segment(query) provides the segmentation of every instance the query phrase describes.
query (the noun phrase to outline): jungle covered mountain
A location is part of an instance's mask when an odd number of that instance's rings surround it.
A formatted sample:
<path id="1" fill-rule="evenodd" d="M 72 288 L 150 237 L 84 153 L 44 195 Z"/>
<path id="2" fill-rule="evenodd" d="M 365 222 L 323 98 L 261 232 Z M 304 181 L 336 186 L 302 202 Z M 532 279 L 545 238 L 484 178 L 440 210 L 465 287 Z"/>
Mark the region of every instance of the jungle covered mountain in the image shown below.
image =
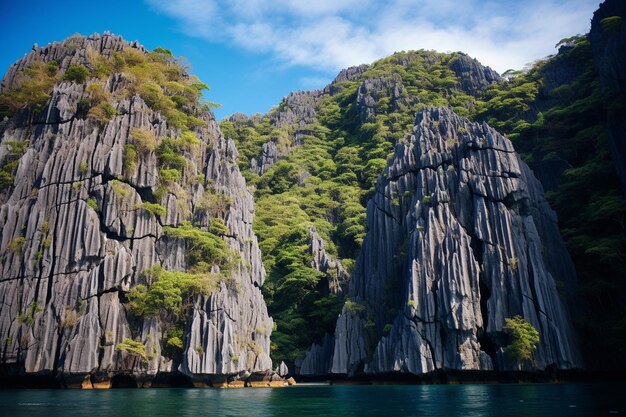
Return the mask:
<path id="1" fill-rule="evenodd" d="M 375 184 L 395 145 L 411 132 L 415 113 L 429 106 L 445 106 L 474 121 L 484 121 L 512 140 L 516 149 L 541 180 L 549 201 L 558 214 L 560 228 L 579 275 L 575 289 L 561 285 L 560 292 L 569 305 L 586 352 L 587 363 L 593 367 L 607 367 L 623 350 L 625 323 L 626 230 L 624 222 L 626 206 L 608 140 L 608 115 L 623 113 L 623 95 L 601 84 L 588 34 L 559 41 L 559 53 L 539 61 L 524 70 L 508 71 L 501 76 L 461 53 L 445 54 L 429 51 L 400 52 L 372 64 L 345 69 L 323 90 L 293 93 L 267 114 L 248 117 L 237 113 L 219 124 L 225 135 L 234 139 L 240 151 L 238 162 L 254 192 L 258 213 L 254 224 L 269 277 L 263 292 L 277 327 L 272 340 L 272 357 L 293 363 L 316 342 L 321 347 L 325 333 L 332 336 L 334 317 L 344 303 L 352 303 L 348 295 L 329 292 L 326 284 L 330 278 L 315 268 L 310 249 L 310 228 L 314 226 L 324 240 L 327 250 L 351 272 L 365 233 L 365 206 L 373 194 Z M 597 19 L 596 26 L 608 37 L 620 35 L 614 27 Z M 603 339 L 601 348 L 593 341 Z"/>
<path id="2" fill-rule="evenodd" d="M 624 369 L 626 330 L 626 217 L 624 156 L 626 128 L 625 2 L 607 0 L 594 15 L 590 34 L 561 39 L 555 55 L 501 75 L 461 52 L 402 51 L 373 63 L 344 69 L 325 89 L 291 93 L 266 115 L 235 114 L 218 123 L 201 93 L 208 88 L 165 48 L 148 49 L 110 34 L 78 35 L 31 51 L 7 70 L 0 89 L 0 376 L 42 376 L 72 387 L 111 387 L 121 380 L 144 387 L 180 381 L 198 386 L 282 385 L 285 374 L 320 377 L 428 373 L 443 370 Z M 531 329 L 537 350 L 530 349 L 517 364 L 505 355 L 512 327 Z"/>

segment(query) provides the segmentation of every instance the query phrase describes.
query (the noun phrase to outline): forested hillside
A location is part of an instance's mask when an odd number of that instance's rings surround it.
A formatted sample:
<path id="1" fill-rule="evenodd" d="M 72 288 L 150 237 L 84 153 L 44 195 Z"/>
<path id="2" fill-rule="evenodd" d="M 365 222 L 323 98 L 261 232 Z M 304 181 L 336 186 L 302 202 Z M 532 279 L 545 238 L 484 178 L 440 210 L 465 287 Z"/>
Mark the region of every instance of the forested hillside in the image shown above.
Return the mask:
<path id="1" fill-rule="evenodd" d="M 377 178 L 394 146 L 413 126 L 415 113 L 429 105 L 450 106 L 459 114 L 468 115 L 478 112 L 479 101 L 472 95 L 500 76 L 463 54 L 442 54 L 429 51 L 399 53 L 368 66 L 352 68 L 342 71 L 334 82 L 323 91 L 299 92 L 290 95 L 269 115 L 247 118 L 236 115 L 220 124 L 225 136 L 234 138 L 240 152 L 239 163 L 250 185 L 254 186 L 257 211 L 255 230 L 259 237 L 268 277 L 264 291 L 271 313 L 279 324 L 273 338 L 274 358 L 293 360 L 302 356 L 312 342 L 319 341 L 324 334 L 333 332 L 336 318 L 343 303 L 342 296 L 326 291 L 320 272 L 311 266 L 311 256 L 307 254 L 310 227 L 314 226 L 325 240 L 327 251 L 339 257 L 347 271 L 351 270 L 365 234 L 365 204 L 372 195 Z"/>
<path id="2" fill-rule="evenodd" d="M 593 365 L 602 366 L 602 358 L 618 354 L 626 337 L 626 318 L 624 308 L 626 262 L 625 203 L 607 141 L 607 113 L 624 104 L 601 86 L 587 36 L 576 36 L 559 42 L 559 53 L 520 71 L 507 71 L 503 78 L 461 53 L 443 54 L 430 51 L 400 52 L 370 65 L 344 69 L 325 90 L 293 93 L 267 115 L 234 115 L 220 124 L 225 136 L 234 138 L 240 151 L 239 165 L 254 189 L 258 212 L 254 228 L 258 236 L 269 278 L 264 290 L 268 307 L 278 326 L 272 341 L 272 358 L 293 361 L 302 356 L 312 342 L 320 343 L 323 335 L 334 331 L 334 320 L 343 303 L 342 295 L 329 292 L 323 275 L 311 265 L 309 228 L 314 225 L 324 239 L 327 251 L 339 258 L 350 272 L 365 233 L 365 206 L 395 144 L 411 132 L 415 113 L 427 106 L 446 106 L 474 121 L 485 121 L 512 140 L 517 151 L 536 173 L 560 219 L 560 228 L 579 275 L 577 289 L 561 289 L 562 297 L 568 302 L 587 352 L 598 352 L 595 340 L 602 339 L 606 355 L 588 355 Z"/>

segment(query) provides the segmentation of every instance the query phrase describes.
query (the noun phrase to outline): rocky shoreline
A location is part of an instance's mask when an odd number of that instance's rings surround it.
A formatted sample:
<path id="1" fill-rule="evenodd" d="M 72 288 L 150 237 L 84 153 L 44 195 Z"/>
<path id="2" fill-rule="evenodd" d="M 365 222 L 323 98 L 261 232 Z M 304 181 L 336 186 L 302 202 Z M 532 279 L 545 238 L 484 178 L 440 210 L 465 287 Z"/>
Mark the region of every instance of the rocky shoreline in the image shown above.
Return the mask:
<path id="1" fill-rule="evenodd" d="M 296 385 L 295 378 L 288 376 L 284 377 L 273 371 L 257 372 L 251 373 L 246 371 L 230 375 L 196 375 L 190 377 L 180 372 L 161 372 L 155 375 L 139 375 L 128 373 L 120 373 L 112 375 L 104 373 L 65 375 L 56 375 L 51 372 L 43 372 L 35 374 L 28 374 L 18 368 L 5 366 L 0 368 L 0 389 L 103 389 L 126 388 L 266 388 L 270 387 L 275 388 Z"/>
<path id="2" fill-rule="evenodd" d="M 109 389 L 134 388 L 279 388 L 297 385 L 315 384 L 332 385 L 405 385 L 434 384 L 500 384 L 545 383 L 612 382 L 626 381 L 626 374 L 622 372 L 550 369 L 542 371 L 508 371 L 504 372 L 482 371 L 438 371 L 420 375 L 401 373 L 392 373 L 373 375 L 358 375 L 350 377 L 342 375 L 299 376 L 297 381 L 291 376 L 282 377 L 274 372 L 258 372 L 248 375 L 207 375 L 193 379 L 179 372 L 157 374 L 153 378 L 142 380 L 139 376 L 128 374 L 120 374 L 109 377 L 104 375 L 96 375 L 56 376 L 52 373 L 32 374 L 21 373 L 17 370 L 4 367 L 0 371 L 0 389 Z"/>

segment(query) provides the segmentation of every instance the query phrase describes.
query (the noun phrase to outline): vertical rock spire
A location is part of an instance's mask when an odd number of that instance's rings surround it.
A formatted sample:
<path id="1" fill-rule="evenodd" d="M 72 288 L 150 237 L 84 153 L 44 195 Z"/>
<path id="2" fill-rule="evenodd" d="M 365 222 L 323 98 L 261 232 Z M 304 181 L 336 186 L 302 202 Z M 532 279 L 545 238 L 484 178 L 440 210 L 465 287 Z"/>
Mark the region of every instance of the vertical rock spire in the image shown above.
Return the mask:
<path id="1" fill-rule="evenodd" d="M 559 234 L 555 215 L 546 202 L 540 184 L 515 152 L 510 141 L 485 124 L 472 123 L 445 108 L 429 108 L 418 114 L 412 135 L 398 145 L 379 181 L 367 210 L 368 231 L 351 280 L 346 304 L 336 326 L 332 372 L 341 374 L 405 372 L 419 374 L 439 370 L 489 369 L 508 370 L 516 366 L 502 353 L 507 341 L 503 331 L 505 318 L 521 315 L 540 332 L 540 341 L 533 363 L 540 370 L 552 365 L 565 369 L 581 367 L 582 363 L 569 318 L 557 289 L 558 284 L 571 285 L 575 279 L 574 269 Z"/>

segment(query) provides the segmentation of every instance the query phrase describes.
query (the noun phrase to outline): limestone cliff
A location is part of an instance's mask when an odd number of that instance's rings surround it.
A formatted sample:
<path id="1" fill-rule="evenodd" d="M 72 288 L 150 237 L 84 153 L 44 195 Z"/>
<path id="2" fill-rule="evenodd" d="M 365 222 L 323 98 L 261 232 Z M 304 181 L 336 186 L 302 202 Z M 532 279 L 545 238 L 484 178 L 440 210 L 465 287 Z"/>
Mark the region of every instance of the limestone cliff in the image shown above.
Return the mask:
<path id="1" fill-rule="evenodd" d="M 16 91 L 25 77 L 43 65 L 56 78 L 48 99 L 39 106 L 25 106 L 0 124 L 0 167 L 17 160 L 15 176 L 0 195 L 0 339 L 2 343 L 1 364 L 25 374 L 53 374 L 70 383 L 109 385 L 113 376 L 127 373 L 146 386 L 159 373 L 183 372 L 199 384 L 221 383 L 226 375 L 271 369 L 268 340 L 273 326 L 260 291 L 265 274 L 252 224 L 255 205 L 236 164 L 237 151 L 233 142 L 223 139 L 212 112 L 192 102 L 184 102 L 185 95 L 195 96 L 193 80 L 165 52 L 158 56 L 165 74 L 164 85 L 139 83 L 149 69 L 148 53 L 140 45 L 108 34 L 72 38 L 40 48 L 36 47 L 7 71 L 0 93 Z M 176 273 L 190 283 L 188 288 L 171 287 L 166 278 Z M 69 74 L 71 66 L 86 68 L 90 73 L 83 81 Z M 98 93 L 107 99 L 96 106 L 93 99 Z M 162 105 L 159 112 L 156 100 L 173 100 Z M 107 114 L 93 110 L 98 106 Z"/>
<path id="2" fill-rule="evenodd" d="M 589 36 L 594 54 L 594 58 L 602 85 L 608 90 L 610 105 L 608 114 L 609 136 L 612 153 L 618 174 L 621 180 L 623 192 L 626 196 L 626 104 L 626 56 L 624 52 L 626 45 L 626 2 L 619 0 L 607 0 L 601 4 L 593 17 Z"/>
<path id="3" fill-rule="evenodd" d="M 328 351 L 332 352 L 334 326 L 345 292 L 346 284 L 365 235 L 365 203 L 373 191 L 377 178 L 394 146 L 412 128 L 416 111 L 435 103 L 448 105 L 463 114 L 469 114 L 478 108 L 477 98 L 502 78 L 497 73 L 462 53 L 445 54 L 422 50 L 397 53 L 368 65 L 343 69 L 324 89 L 292 93 L 266 115 L 245 116 L 237 113 L 222 122 L 221 127 L 226 136 L 234 139 L 240 151 L 239 166 L 254 187 L 259 217 L 256 224 L 269 273 L 269 284 L 264 288 L 270 311 L 277 321 L 273 354 L 276 361 L 284 360 L 295 374 L 328 374 L 329 368 Z M 298 282 L 301 289 L 316 284 L 307 298 L 289 299 L 289 294 L 274 292 L 273 288 L 286 288 L 285 281 Z M 314 225 L 318 232 L 305 242 L 298 238 L 298 249 L 292 235 L 283 233 L 297 225 L 300 237 Z M 304 250 L 307 245 L 314 260 L 302 259 L 298 262 L 286 257 L 287 249 Z M 301 334 L 316 335 L 304 343 Z M 270 215 L 278 210 L 287 214 Z"/>
<path id="4" fill-rule="evenodd" d="M 367 233 L 349 284 L 348 299 L 337 322 L 331 371 L 338 374 L 403 372 L 417 374 L 440 370 L 510 370 L 518 367 L 502 353 L 506 342 L 503 327 L 505 318 L 520 315 L 540 331 L 540 342 L 535 357 L 535 366 L 541 370 L 552 365 L 565 369 L 581 367 L 581 359 L 568 315 L 560 298 L 558 287 L 572 285 L 576 274 L 560 237 L 554 213 L 547 204 L 540 184 L 515 152 L 510 141 L 485 124 L 473 123 L 444 108 L 429 108 L 418 114 L 412 135 L 399 144 L 378 182 L 375 194 L 367 205 Z M 323 357 L 311 362 L 324 363 Z"/>

